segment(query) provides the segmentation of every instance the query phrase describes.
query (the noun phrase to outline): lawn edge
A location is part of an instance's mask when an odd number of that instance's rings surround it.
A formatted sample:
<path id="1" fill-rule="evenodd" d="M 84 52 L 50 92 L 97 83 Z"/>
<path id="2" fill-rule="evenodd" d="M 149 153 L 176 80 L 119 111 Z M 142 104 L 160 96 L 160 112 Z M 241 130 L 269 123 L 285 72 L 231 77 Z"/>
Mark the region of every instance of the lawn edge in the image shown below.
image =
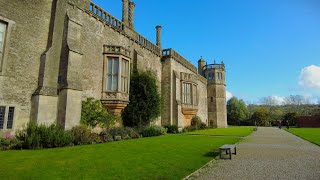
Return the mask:
<path id="1" fill-rule="evenodd" d="M 320 144 L 318 144 L 314 142 L 308 140 L 303 137 L 293 133 L 287 130 L 283 130 L 291 134 L 304 140 L 312 144 L 316 145 L 320 147 Z"/>
<path id="2" fill-rule="evenodd" d="M 202 173 L 203 170 L 204 172 L 206 168 L 210 166 L 212 167 L 213 166 L 219 162 L 217 160 L 221 159 L 217 157 L 219 157 L 219 155 L 215 157 L 204 165 L 202 166 L 198 169 L 192 173 L 187 176 L 183 178 L 183 180 L 187 180 L 191 179 L 195 177 L 198 177 L 200 173 Z M 257 131 L 251 131 L 251 133 L 249 135 L 245 136 L 241 137 L 243 138 L 238 137 L 239 139 L 239 141 L 234 144 L 237 145 L 238 145 L 243 142 L 245 138 L 251 135 Z"/>

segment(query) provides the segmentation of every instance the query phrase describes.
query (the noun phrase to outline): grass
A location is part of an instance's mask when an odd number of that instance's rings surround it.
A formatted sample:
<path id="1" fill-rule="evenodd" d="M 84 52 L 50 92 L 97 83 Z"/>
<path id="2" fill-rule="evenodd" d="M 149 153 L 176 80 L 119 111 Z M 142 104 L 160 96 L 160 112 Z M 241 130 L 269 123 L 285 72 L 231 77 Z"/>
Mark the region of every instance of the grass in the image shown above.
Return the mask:
<path id="1" fill-rule="evenodd" d="M 203 135 L 220 136 L 240 136 L 242 137 L 247 136 L 252 133 L 253 129 L 253 127 L 231 127 L 227 128 L 219 128 L 213 129 L 199 130 L 190 132 L 186 132 L 185 134 L 194 135 Z"/>
<path id="2" fill-rule="evenodd" d="M 320 145 L 320 128 L 291 128 L 287 130 L 287 131 L 300 137 L 315 144 Z"/>
<path id="3" fill-rule="evenodd" d="M 0 179 L 92 179 L 180 179 L 190 174 L 217 156 L 216 150 L 223 144 L 233 144 L 239 141 L 240 137 L 226 137 L 222 138 L 210 136 L 167 135 L 164 136 L 129 140 L 102 144 L 51 149 L 39 150 L 28 150 L 0 151 Z M 230 128 L 234 131 L 238 131 L 238 128 Z M 225 133 L 231 131 L 222 131 Z"/>

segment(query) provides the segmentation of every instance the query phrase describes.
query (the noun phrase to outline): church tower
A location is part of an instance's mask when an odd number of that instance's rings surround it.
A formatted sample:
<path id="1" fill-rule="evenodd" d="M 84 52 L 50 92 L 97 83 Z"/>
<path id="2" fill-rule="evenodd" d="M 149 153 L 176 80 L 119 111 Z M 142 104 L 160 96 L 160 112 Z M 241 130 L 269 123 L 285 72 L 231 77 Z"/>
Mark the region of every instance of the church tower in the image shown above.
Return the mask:
<path id="1" fill-rule="evenodd" d="M 226 93 L 225 72 L 225 67 L 224 63 L 218 64 L 215 61 L 214 64 L 209 64 L 205 66 L 204 71 L 205 77 L 207 78 L 208 82 L 207 88 L 208 106 L 208 126 L 211 127 L 223 128 L 227 127 L 227 123 L 226 102 Z"/>

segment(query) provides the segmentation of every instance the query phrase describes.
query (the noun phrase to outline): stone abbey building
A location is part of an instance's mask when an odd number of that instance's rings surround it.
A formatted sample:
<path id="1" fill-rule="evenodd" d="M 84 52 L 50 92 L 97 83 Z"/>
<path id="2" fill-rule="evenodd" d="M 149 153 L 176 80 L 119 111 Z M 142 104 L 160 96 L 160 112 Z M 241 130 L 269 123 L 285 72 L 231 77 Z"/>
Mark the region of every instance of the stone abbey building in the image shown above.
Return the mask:
<path id="1" fill-rule="evenodd" d="M 0 0 L 0 131 L 13 130 L 23 127 L 27 122 L 32 121 L 43 124 L 59 123 L 67 129 L 79 124 L 81 115 L 81 101 L 89 97 L 99 99 L 108 111 L 116 115 L 121 115 L 122 110 L 130 103 L 129 91 L 130 73 L 134 70 L 149 70 L 155 73 L 158 81 L 163 101 L 161 115 L 154 124 L 163 125 L 172 124 L 177 125 L 181 128 L 190 125 L 191 118 L 195 115 L 200 116 L 203 122 L 212 127 L 227 127 L 226 113 L 225 67 L 223 63 L 219 64 L 208 64 L 201 58 L 196 67 L 172 49 L 161 49 L 161 26 L 156 26 L 156 44 L 152 43 L 134 30 L 134 2 L 123 0 L 122 20 L 119 20 L 88 0 Z"/>

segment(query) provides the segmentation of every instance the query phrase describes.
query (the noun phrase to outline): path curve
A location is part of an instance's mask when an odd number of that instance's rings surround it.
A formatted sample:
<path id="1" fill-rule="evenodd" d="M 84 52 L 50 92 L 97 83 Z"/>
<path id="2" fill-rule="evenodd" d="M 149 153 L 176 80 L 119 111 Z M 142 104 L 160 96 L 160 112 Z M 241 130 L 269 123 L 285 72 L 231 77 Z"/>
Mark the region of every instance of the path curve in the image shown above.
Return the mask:
<path id="1" fill-rule="evenodd" d="M 302 139 L 283 130 L 277 128 L 259 127 L 258 130 L 242 140 L 237 146 L 238 150 L 237 155 L 233 155 L 232 160 L 219 160 L 201 170 L 200 172 L 200 176 L 190 178 L 193 179 L 217 179 L 221 180 L 228 179 L 254 180 L 261 179 L 285 179 L 292 180 L 297 179 L 320 180 L 320 147 Z"/>

